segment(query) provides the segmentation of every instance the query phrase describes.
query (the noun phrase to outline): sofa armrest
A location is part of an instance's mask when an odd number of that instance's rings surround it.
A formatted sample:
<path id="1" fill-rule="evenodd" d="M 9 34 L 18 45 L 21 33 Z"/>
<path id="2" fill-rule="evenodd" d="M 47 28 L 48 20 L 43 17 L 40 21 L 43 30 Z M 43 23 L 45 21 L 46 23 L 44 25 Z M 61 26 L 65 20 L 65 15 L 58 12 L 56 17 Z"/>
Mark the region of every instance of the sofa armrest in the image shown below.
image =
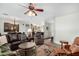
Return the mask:
<path id="1" fill-rule="evenodd" d="M 21 42 L 21 41 L 17 41 L 10 44 L 15 45 L 22 43 Z"/>

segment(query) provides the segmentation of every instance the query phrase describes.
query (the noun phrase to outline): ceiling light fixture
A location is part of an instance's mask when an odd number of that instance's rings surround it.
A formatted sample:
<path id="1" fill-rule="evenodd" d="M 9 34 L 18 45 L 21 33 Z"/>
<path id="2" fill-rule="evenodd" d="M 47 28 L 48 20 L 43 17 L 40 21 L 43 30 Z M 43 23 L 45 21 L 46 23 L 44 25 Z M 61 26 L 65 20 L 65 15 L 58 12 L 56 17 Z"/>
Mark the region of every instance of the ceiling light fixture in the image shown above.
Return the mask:
<path id="1" fill-rule="evenodd" d="M 30 12 L 29 10 L 26 14 L 29 16 L 37 16 L 37 14 L 35 12 L 30 10 Z"/>
<path id="2" fill-rule="evenodd" d="M 28 8 L 27 6 L 19 5 L 28 9 L 29 10 L 24 13 L 25 14 L 26 14 L 30 16 L 37 16 L 37 15 L 36 11 L 41 12 L 45 11 L 42 9 L 40 9 L 36 8 L 35 4 L 31 3 L 30 2 Z"/>

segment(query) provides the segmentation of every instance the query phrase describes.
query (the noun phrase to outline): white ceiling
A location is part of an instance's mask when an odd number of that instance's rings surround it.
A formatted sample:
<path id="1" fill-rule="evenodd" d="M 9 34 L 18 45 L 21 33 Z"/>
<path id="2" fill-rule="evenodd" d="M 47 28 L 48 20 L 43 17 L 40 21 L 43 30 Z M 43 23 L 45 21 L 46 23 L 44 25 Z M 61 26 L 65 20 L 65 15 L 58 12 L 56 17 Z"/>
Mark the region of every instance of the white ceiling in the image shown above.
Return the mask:
<path id="1" fill-rule="evenodd" d="M 17 18 L 21 18 L 23 20 L 29 20 L 34 21 L 35 19 L 35 21 L 48 19 L 53 18 L 55 16 L 56 17 L 57 16 L 61 16 L 65 15 L 79 11 L 79 4 L 77 3 L 39 3 L 35 5 L 39 8 L 43 8 L 44 10 L 44 12 L 42 13 L 38 13 L 38 16 L 31 17 L 31 16 L 24 15 L 24 13 L 26 10 L 27 9 L 21 6 L 18 5 L 20 4 L 21 5 L 29 5 L 26 3 L 21 4 L 23 3 L 21 3 L 17 4 L 19 3 L 0 3 L 0 15 L 4 14 L 2 13 L 7 13 L 9 17 L 10 16 L 17 17 Z"/>

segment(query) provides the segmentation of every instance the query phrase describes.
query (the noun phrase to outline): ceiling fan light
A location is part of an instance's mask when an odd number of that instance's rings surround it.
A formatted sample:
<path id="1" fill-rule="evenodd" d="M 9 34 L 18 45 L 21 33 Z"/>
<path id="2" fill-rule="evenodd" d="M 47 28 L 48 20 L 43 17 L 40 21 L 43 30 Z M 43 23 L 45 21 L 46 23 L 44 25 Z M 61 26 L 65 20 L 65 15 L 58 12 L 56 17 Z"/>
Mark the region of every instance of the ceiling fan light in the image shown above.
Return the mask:
<path id="1" fill-rule="evenodd" d="M 36 14 L 31 11 L 30 11 L 26 14 L 29 16 L 36 16 Z"/>

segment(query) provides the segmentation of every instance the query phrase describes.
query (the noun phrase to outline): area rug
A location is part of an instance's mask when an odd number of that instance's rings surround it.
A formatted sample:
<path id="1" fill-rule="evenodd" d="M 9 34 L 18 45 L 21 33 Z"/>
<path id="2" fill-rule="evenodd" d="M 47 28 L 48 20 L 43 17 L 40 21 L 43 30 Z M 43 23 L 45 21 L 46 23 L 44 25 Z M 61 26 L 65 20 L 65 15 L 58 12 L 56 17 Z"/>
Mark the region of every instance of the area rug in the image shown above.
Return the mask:
<path id="1" fill-rule="evenodd" d="M 35 55 L 40 56 L 50 56 L 51 53 L 53 53 L 53 49 L 56 48 L 57 44 L 55 47 L 54 43 L 52 43 L 50 39 L 49 40 L 45 40 L 43 45 L 42 45 L 38 47 L 37 48 L 36 50 L 37 54 Z"/>

